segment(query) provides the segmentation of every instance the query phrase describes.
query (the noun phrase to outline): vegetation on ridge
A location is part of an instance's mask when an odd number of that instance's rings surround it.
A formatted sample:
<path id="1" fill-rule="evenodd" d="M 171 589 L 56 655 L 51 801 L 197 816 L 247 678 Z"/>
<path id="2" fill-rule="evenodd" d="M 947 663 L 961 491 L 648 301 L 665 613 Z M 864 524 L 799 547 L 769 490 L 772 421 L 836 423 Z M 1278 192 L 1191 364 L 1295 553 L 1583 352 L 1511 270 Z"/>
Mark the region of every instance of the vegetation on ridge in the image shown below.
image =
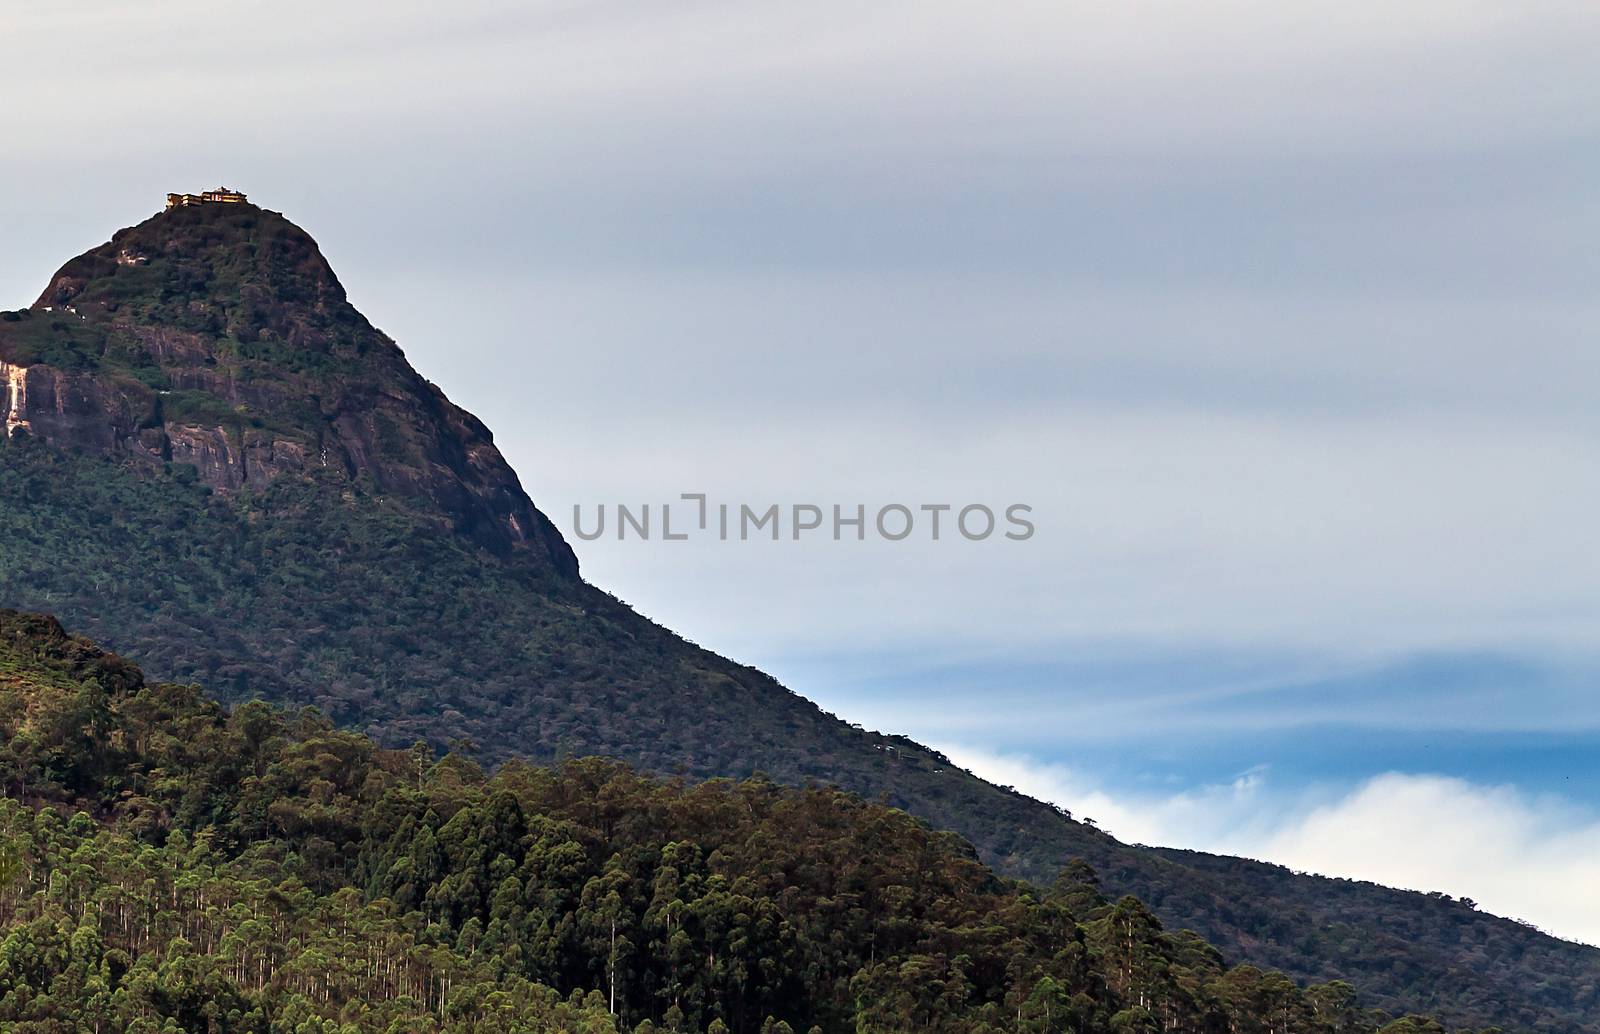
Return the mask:
<path id="1" fill-rule="evenodd" d="M 135 667 L 65 635 L 52 619 L 0 611 L 0 1023 L 9 1031 L 595 1031 L 1120 1032 L 1416 1034 L 1443 1029 L 1426 1020 L 1385 1021 L 1360 1011 L 1347 984 L 1300 989 L 1281 975 L 1224 966 L 1216 952 L 1190 934 L 1169 935 L 1137 900 L 1105 901 L 1088 867 L 1071 866 L 1047 892 L 996 879 L 957 837 L 833 789 L 785 790 L 765 781 L 655 782 L 613 762 L 573 761 L 554 771 L 516 763 L 490 775 L 460 756 L 383 749 L 309 711 L 290 716 L 254 702 L 228 712 L 189 687 L 146 684 Z"/>

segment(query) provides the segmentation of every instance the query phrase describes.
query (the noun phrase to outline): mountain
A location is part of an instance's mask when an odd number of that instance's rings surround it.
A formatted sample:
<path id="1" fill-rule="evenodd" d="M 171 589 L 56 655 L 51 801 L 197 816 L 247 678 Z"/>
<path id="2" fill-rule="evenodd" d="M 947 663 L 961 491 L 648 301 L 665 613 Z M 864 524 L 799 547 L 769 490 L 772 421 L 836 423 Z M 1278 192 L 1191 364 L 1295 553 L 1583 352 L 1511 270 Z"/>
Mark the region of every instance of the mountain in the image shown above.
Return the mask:
<path id="1" fill-rule="evenodd" d="M 1223 966 L 1216 952 L 1189 934 L 1168 934 L 1137 900 L 1106 901 L 1082 866 L 1044 891 L 997 879 L 959 838 L 834 789 L 784 790 L 767 781 L 663 784 L 608 761 L 571 762 L 554 771 L 512 762 L 491 776 L 456 754 L 435 763 L 428 752 L 389 752 L 310 713 L 286 714 L 252 702 L 228 712 L 192 688 L 148 683 L 136 667 L 62 631 L 49 617 L 0 612 L 0 984 L 0 1022 L 8 1030 L 276 1032 L 325 1031 L 652 1031 L 769 1034 L 799 1030 L 971 1034 L 1142 1031 L 1333 1034 L 1438 1034 L 1434 1022 L 1366 1015 L 1344 983 L 1299 989 L 1281 975 Z"/>
<path id="2" fill-rule="evenodd" d="M 495 553 L 512 553 L 576 579 L 577 559 L 550 522 L 531 503 L 482 424 L 412 370 L 397 346 L 359 315 L 312 239 L 282 217 L 251 208 L 187 206 L 172 210 L 70 261 L 58 271 L 31 311 L 7 315 L 0 373 L 8 386 L 7 431 L 31 434 L 63 447 L 192 467 L 201 482 L 221 491 L 254 489 L 284 478 L 330 471 L 342 480 L 415 502 L 410 512 L 435 519 Z"/>
<path id="3" fill-rule="evenodd" d="M 757 672 L 687 643 L 581 579 L 573 553 L 524 492 L 485 428 L 412 370 L 397 346 L 356 312 L 311 238 L 277 214 L 246 204 L 176 206 L 64 265 L 31 309 L 0 315 L 0 403 L 8 433 L 0 451 L 0 605 L 51 612 L 165 680 L 198 682 L 230 703 L 260 697 L 285 705 L 313 704 L 341 727 L 358 729 L 386 747 L 455 745 L 490 763 L 609 755 L 650 773 L 693 779 L 766 775 L 783 785 L 837 785 L 964 835 L 999 872 L 1047 884 L 1071 858 L 1088 860 L 1113 894 L 1136 894 L 1172 929 L 1194 929 L 1228 956 L 1314 983 L 1340 976 L 1361 985 L 1366 1003 L 1393 1012 L 1426 1011 L 1454 1025 L 1600 1032 L 1600 953 L 1476 911 L 1468 902 L 1303 876 L 1251 861 L 1130 847 L 1035 800 L 979 780 L 918 743 L 849 726 Z"/>

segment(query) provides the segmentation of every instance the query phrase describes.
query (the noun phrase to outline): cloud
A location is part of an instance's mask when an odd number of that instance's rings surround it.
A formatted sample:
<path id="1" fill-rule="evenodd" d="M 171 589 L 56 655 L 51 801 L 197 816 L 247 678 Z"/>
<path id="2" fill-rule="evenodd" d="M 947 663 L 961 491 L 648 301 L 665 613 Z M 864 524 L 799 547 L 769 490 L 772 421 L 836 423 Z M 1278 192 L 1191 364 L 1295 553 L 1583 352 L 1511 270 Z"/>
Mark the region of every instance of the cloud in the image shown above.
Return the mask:
<path id="1" fill-rule="evenodd" d="M 8 13 L 8 36 L 18 41 L 9 62 L 35 95 L 66 102 L 80 83 L 116 83 L 120 91 L 97 102 L 118 115 L 207 89 L 228 91 L 231 110 L 269 118 L 302 108 L 311 127 L 326 128 L 328 114 L 498 115 L 529 110 L 587 119 L 633 109 L 651 121 L 728 129 L 730 120 L 782 119 L 783 131 L 767 131 L 767 150 L 782 156 L 797 141 L 841 127 L 877 126 L 880 139 L 853 133 L 843 141 L 850 149 L 899 144 L 952 122 L 970 128 L 973 144 L 990 149 L 1033 134 L 1045 118 L 1095 143 L 1161 150 L 1238 142 L 1340 149 L 1479 137 L 1486 121 L 1500 133 L 1523 137 L 1582 120 L 1587 50 L 1600 21 L 1589 4 L 1567 2 L 1517 9 L 1490 2 L 1421 2 L 1395 7 L 1314 1 L 1283 8 L 1257 3 L 1104 5 L 1021 2 L 998 12 L 948 0 L 859 5 L 830 0 L 797 7 L 677 0 L 645 6 L 604 2 L 469 0 L 446 7 L 415 1 L 329 6 L 302 0 L 229 4 L 228 16 L 197 23 L 173 0 L 135 5 L 88 0 L 62 12 L 28 4 Z M 720 155 L 749 139 L 723 139 Z M 43 120 L 48 112 L 24 112 L 16 117 Z"/>
<path id="2" fill-rule="evenodd" d="M 1559 935 L 1600 945 L 1600 823 L 1593 814 L 1555 796 L 1529 796 L 1510 786 L 1484 786 L 1456 778 L 1388 773 L 1371 779 L 1343 799 L 1315 809 L 1249 849 L 1250 853 L 1305 871 L 1362 878 L 1409 889 L 1442 891 L 1472 898 L 1488 911 L 1522 918 Z"/>
<path id="3" fill-rule="evenodd" d="M 585 447 L 562 449 L 514 429 L 500 440 L 561 527 L 570 529 L 572 506 L 671 500 L 697 490 L 737 505 L 939 503 L 1031 504 L 1039 533 L 1026 543 L 940 541 L 662 544 L 608 540 L 581 544 L 586 571 L 662 620 L 723 649 L 849 651 L 873 644 L 987 644 L 999 664 L 1016 647 L 1070 654 L 1087 641 L 1314 650 L 1359 657 L 1435 649 L 1579 648 L 1591 643 L 1600 558 L 1581 548 L 1600 497 L 1587 436 L 1559 425 L 1506 427 L 1467 416 L 1262 415 L 1088 402 L 1005 413 L 951 399 L 950 409 L 906 413 L 860 401 L 847 412 L 831 408 L 816 385 L 817 408 L 778 422 L 739 412 L 735 401 L 694 402 L 699 367 L 661 364 L 659 380 L 684 382 L 664 408 L 570 414 Z M 788 395 L 809 393 L 814 376 L 777 358 Z M 752 593 L 768 596 L 757 609 L 725 602 Z M 892 391 L 888 372 L 858 380 Z M 690 576 L 701 589 L 692 599 L 679 591 Z"/>
<path id="4" fill-rule="evenodd" d="M 1125 842 L 1212 850 L 1212 844 L 1248 832 L 1252 837 L 1271 836 L 1279 817 L 1262 810 L 1267 797 L 1266 773 L 1258 769 L 1247 770 L 1228 782 L 1161 795 L 1123 793 L 1110 790 L 1091 777 L 1071 767 L 1015 753 L 1000 753 L 964 745 L 939 746 L 954 763 L 998 784 L 1012 787 L 1026 795 L 1068 808 L 1076 818 L 1090 820 Z"/>
<path id="5" fill-rule="evenodd" d="M 1308 873 L 1365 880 L 1409 890 L 1442 892 L 1475 900 L 1486 912 L 1522 919 L 1561 937 L 1600 945 L 1600 816 L 1556 795 L 1531 795 L 1508 785 L 1487 785 L 1440 775 L 1387 772 L 1343 790 L 1274 787 L 1267 771 L 1248 771 L 1233 781 L 1164 795 L 1116 792 L 1074 769 L 1021 756 L 960 747 L 945 749 L 954 762 L 980 775 L 1091 818 L 1124 841 L 1195 849 L 1271 861 Z"/>

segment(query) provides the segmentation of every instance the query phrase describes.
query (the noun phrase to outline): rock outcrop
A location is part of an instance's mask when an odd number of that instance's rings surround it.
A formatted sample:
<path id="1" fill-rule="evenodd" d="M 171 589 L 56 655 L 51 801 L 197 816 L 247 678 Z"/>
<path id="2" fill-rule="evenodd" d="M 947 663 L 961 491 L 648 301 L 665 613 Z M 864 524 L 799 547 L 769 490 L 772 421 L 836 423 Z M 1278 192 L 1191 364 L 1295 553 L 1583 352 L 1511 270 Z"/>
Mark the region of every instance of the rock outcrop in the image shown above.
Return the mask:
<path id="1" fill-rule="evenodd" d="M 248 204 L 178 207 L 116 234 L 111 241 L 66 263 L 30 310 L 0 314 L 0 377 L 5 435 L 29 434 L 59 447 L 193 466 L 201 481 L 222 492 L 250 491 L 284 477 L 324 471 L 401 499 L 496 553 L 525 553 L 568 577 L 577 577 L 577 558 L 548 519 L 534 507 L 485 426 L 412 369 L 399 348 L 355 310 L 312 238 L 280 215 Z"/>

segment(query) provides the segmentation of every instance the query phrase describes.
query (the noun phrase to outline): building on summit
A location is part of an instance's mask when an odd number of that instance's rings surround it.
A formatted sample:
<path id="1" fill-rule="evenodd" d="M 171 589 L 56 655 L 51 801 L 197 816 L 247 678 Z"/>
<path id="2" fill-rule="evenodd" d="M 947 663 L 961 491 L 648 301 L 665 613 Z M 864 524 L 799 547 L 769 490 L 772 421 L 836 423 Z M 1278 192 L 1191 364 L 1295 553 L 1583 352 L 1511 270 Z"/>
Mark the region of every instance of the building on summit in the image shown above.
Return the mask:
<path id="1" fill-rule="evenodd" d="M 219 187 L 213 190 L 205 191 L 199 194 L 190 194 L 168 193 L 166 209 L 187 205 L 213 203 L 244 203 L 247 199 L 245 194 L 226 187 Z"/>

